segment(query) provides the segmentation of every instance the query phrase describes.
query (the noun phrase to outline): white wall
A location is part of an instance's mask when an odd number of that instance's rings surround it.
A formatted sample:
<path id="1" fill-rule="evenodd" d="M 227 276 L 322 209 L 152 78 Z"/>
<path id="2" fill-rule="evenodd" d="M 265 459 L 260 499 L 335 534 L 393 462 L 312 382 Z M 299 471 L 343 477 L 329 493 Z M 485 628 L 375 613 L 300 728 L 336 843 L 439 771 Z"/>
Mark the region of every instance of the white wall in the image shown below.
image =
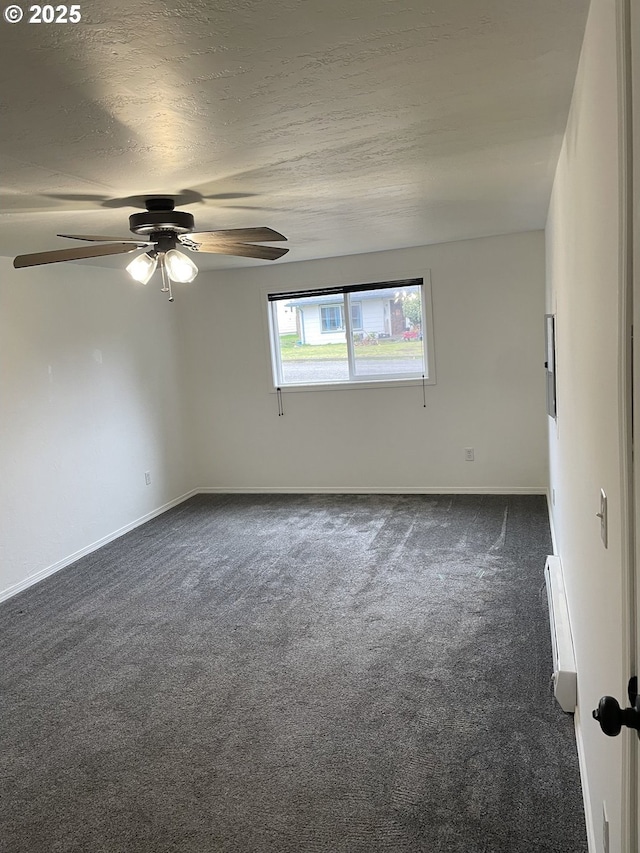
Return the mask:
<path id="1" fill-rule="evenodd" d="M 193 384 L 198 486 L 225 489 L 338 489 L 527 491 L 547 489 L 547 462 L 544 372 L 544 235 L 541 231 L 410 249 L 212 273 L 201 273 L 179 309 L 188 310 L 190 369 Z M 437 384 L 426 388 L 427 408 L 423 408 L 422 387 L 289 392 L 284 395 L 285 417 L 278 417 L 275 395 L 271 391 L 264 304 L 266 288 L 282 290 L 293 287 L 394 279 L 419 275 L 430 269 L 433 291 Z M 464 447 L 474 446 L 476 462 L 464 462 Z"/>
<path id="2" fill-rule="evenodd" d="M 0 595 L 11 593 L 95 543 L 184 494 L 193 486 L 183 403 L 177 303 L 171 305 L 156 287 L 138 287 L 122 272 L 72 264 L 14 271 L 8 259 L 0 260 Z M 144 471 L 151 471 L 152 485 L 145 486 Z"/>
<path id="3" fill-rule="evenodd" d="M 602 851 L 602 805 L 605 800 L 611 824 L 611 851 L 621 850 L 621 753 L 623 737 L 612 739 L 604 736 L 590 714 L 601 696 L 607 693 L 625 699 L 627 673 L 622 673 L 623 643 L 620 443 L 619 439 L 618 304 L 620 226 L 618 216 L 619 199 L 618 116 L 615 3 L 611 0 L 593 0 L 566 135 L 556 175 L 547 228 L 548 306 L 557 316 L 558 420 L 549 422 L 551 485 L 555 492 L 554 517 L 558 548 L 563 565 L 577 659 L 579 711 L 575 719 L 581 748 L 593 850 Z M 606 550 L 600 538 L 599 488 L 604 488 L 609 498 L 609 544 Z"/>

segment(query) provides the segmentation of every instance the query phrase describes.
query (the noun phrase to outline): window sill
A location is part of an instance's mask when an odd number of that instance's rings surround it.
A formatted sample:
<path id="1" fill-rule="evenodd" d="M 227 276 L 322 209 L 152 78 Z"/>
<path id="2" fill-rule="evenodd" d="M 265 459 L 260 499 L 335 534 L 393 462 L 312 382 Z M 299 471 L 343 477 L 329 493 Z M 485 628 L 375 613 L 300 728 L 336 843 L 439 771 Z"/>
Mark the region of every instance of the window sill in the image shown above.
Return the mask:
<path id="1" fill-rule="evenodd" d="M 418 387 L 437 384 L 435 378 L 417 378 L 413 377 L 404 379 L 349 381 L 328 383 L 288 384 L 279 387 L 282 393 L 296 392 L 329 391 L 362 390 L 378 390 L 392 388 Z M 277 387 L 273 386 L 269 393 L 277 393 Z"/>

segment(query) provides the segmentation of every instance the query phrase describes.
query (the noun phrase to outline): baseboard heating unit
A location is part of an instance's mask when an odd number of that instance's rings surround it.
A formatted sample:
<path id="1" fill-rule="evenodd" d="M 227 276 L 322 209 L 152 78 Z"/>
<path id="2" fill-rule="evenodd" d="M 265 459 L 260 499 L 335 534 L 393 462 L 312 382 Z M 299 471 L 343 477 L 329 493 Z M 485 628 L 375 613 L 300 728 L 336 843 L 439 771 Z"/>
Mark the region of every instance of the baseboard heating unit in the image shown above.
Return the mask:
<path id="1" fill-rule="evenodd" d="M 547 556 L 545 568 L 545 578 L 548 601 L 553 659 L 553 677 L 554 694 L 563 711 L 572 713 L 575 711 L 577 700 L 577 677 L 574 651 L 561 563 L 558 556 Z"/>

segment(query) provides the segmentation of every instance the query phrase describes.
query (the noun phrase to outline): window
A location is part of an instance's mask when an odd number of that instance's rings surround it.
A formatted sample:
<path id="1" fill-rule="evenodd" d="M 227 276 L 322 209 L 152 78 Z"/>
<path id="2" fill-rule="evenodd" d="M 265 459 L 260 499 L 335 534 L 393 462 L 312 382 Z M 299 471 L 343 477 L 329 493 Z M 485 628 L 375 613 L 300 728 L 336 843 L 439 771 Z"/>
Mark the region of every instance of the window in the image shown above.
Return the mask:
<path id="1" fill-rule="evenodd" d="M 362 304 L 359 302 L 351 302 L 351 324 L 353 330 L 362 330 Z"/>
<path id="2" fill-rule="evenodd" d="M 321 318 L 322 332 L 334 332 L 344 329 L 342 305 L 332 305 L 328 306 L 320 306 Z"/>
<path id="3" fill-rule="evenodd" d="M 345 328 L 344 324 L 343 305 L 320 306 L 320 310 L 322 332 L 328 332 L 341 331 Z M 362 329 L 362 312 L 361 303 L 355 302 L 351 302 L 351 325 L 353 330 L 358 330 Z M 295 309 L 289 308 L 290 311 Z"/>
<path id="4" fill-rule="evenodd" d="M 435 382 L 431 341 L 430 290 L 423 277 L 357 285 L 275 293 L 269 293 L 271 344 L 274 383 L 276 387 L 334 385 L 422 379 L 431 384 Z M 295 332 L 281 323 L 286 309 L 295 314 Z"/>

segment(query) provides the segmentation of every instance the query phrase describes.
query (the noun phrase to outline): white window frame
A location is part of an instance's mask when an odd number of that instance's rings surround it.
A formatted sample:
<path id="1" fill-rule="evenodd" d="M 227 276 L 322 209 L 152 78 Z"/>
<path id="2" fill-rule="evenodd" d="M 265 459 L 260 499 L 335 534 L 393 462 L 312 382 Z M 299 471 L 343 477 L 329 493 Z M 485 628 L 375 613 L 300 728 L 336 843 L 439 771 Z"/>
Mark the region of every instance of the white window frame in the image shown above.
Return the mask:
<path id="1" fill-rule="evenodd" d="M 353 311 L 354 304 L 358 306 L 360 315 L 360 324 L 356 326 L 353 322 L 353 317 L 351 314 L 352 330 L 358 331 L 362 331 L 364 327 L 363 326 L 363 322 L 362 320 L 363 316 L 362 301 L 355 300 L 350 306 L 350 310 Z"/>
<path id="2" fill-rule="evenodd" d="M 271 367 L 269 384 L 273 393 L 280 388 L 288 393 L 292 391 L 329 391 L 333 390 L 400 387 L 415 385 L 436 385 L 432 297 L 430 274 L 428 270 L 411 276 L 404 274 L 388 277 L 381 281 L 375 279 L 358 282 L 363 285 L 379 285 L 381 289 L 415 279 L 421 279 L 423 352 L 425 375 L 407 374 L 369 374 L 363 377 L 354 374 L 353 334 L 351 312 L 351 297 L 357 297 L 358 291 L 345 292 L 343 296 L 344 302 L 343 316 L 348 357 L 349 379 L 327 382 L 283 383 L 282 378 L 282 363 L 276 313 L 277 301 L 268 301 L 269 293 L 299 292 L 301 288 L 293 286 L 286 288 L 263 286 L 263 304 L 267 331 L 268 363 Z M 304 289 L 310 293 L 316 289 L 320 292 L 326 284 L 310 285 Z"/>

